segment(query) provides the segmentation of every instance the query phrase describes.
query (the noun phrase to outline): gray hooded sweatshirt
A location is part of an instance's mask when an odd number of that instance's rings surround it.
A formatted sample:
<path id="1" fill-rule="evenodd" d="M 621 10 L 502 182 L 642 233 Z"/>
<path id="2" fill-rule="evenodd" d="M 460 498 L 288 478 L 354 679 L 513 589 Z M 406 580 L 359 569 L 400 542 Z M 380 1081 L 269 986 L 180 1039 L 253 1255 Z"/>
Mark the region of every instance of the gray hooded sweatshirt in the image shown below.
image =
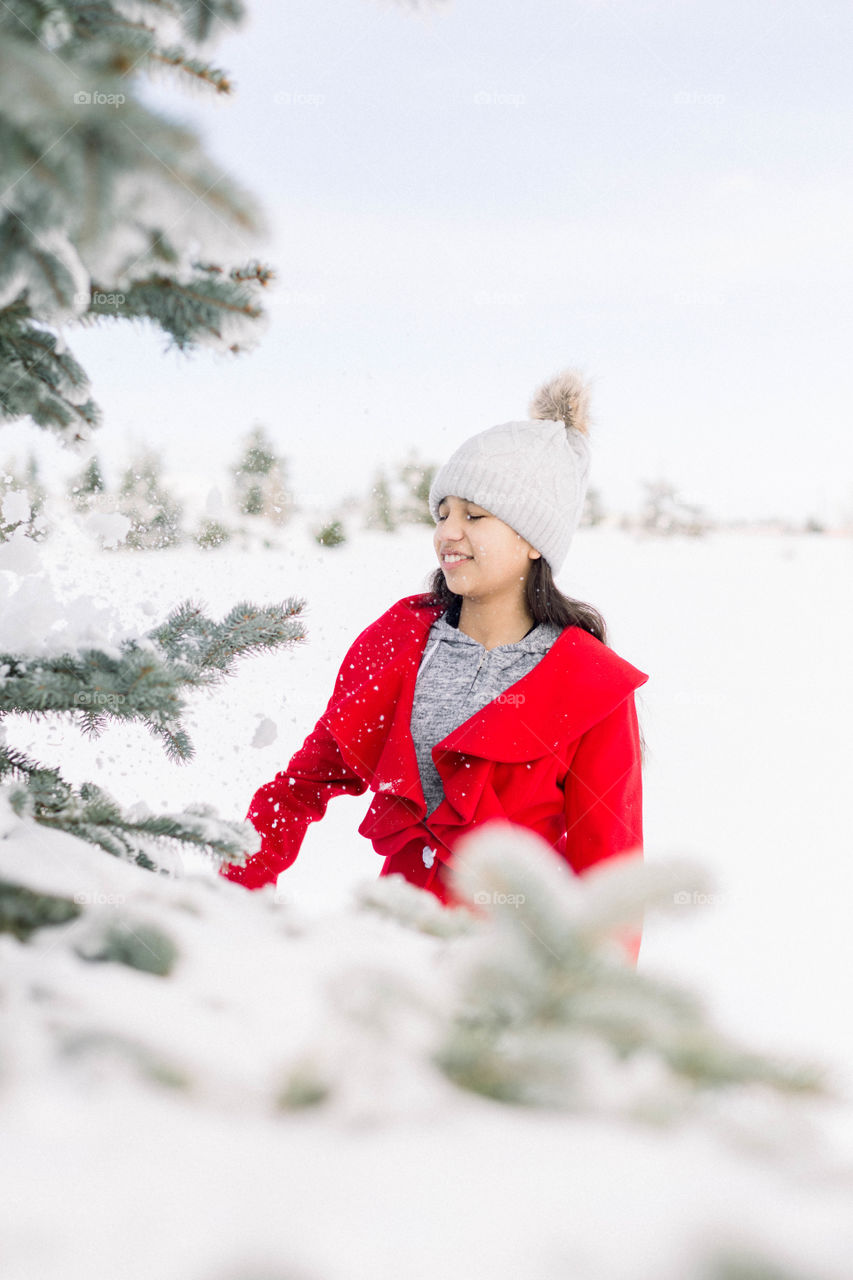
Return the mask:
<path id="1" fill-rule="evenodd" d="M 411 721 L 411 729 L 428 815 L 437 808 L 444 795 L 440 776 L 432 760 L 431 749 L 453 730 L 528 673 L 548 650 L 561 632 L 561 628 L 551 623 L 539 623 L 524 637 L 515 643 L 497 646 L 490 650 L 448 622 L 443 613 L 432 624 L 417 675 Z"/>

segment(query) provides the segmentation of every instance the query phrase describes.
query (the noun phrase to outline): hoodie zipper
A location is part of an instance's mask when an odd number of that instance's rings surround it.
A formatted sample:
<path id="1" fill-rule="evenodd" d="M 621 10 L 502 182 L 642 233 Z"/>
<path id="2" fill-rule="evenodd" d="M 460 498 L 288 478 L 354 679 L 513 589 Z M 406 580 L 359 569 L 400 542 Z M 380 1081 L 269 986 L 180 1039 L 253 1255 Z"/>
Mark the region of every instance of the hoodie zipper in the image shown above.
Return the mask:
<path id="1" fill-rule="evenodd" d="M 474 688 L 480 670 L 485 660 L 488 656 L 489 651 L 485 647 L 473 676 L 466 698 L 470 695 Z"/>

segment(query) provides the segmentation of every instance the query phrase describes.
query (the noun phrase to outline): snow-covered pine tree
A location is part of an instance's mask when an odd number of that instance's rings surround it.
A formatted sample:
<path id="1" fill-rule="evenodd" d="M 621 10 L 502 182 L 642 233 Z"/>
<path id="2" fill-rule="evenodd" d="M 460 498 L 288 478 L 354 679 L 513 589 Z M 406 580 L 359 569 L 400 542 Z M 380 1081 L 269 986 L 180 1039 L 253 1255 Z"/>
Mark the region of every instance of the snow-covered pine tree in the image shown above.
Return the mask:
<path id="1" fill-rule="evenodd" d="M 347 540 L 344 526 L 340 518 L 332 518 L 314 529 L 314 538 L 319 545 L 327 547 L 336 547 L 344 544 Z"/>
<path id="2" fill-rule="evenodd" d="M 257 516 L 278 525 L 286 523 L 293 513 L 294 501 L 288 486 L 287 461 L 276 453 L 274 445 L 267 431 L 262 425 L 257 425 L 246 438 L 244 450 L 238 462 L 232 466 L 235 505 L 243 516 Z"/>
<path id="3" fill-rule="evenodd" d="M 431 526 L 433 522 L 428 503 L 429 491 L 434 477 L 438 469 L 436 464 L 421 462 L 413 451 L 398 469 L 398 479 L 402 489 L 402 495 L 398 508 L 397 517 L 401 523 L 427 524 Z"/>
<path id="4" fill-rule="evenodd" d="M 73 476 L 69 484 L 68 495 L 73 507 L 79 512 L 86 513 L 92 510 L 94 506 L 101 504 L 106 496 L 106 487 L 100 462 L 96 454 L 93 454 L 80 472 Z"/>
<path id="5" fill-rule="evenodd" d="M 186 705 L 182 690 L 215 686 L 232 673 L 238 656 L 267 651 L 303 639 L 306 631 L 298 617 L 306 601 L 290 597 L 278 605 L 259 607 L 244 601 L 233 606 L 222 622 L 215 622 L 192 600 L 177 605 L 165 622 L 140 637 L 125 638 L 108 650 L 77 644 L 52 648 L 36 657 L 11 653 L 3 645 L 4 632 L 16 630 L 16 608 L 21 611 L 20 627 L 25 630 L 28 596 L 19 604 L 14 594 L 4 605 L 4 626 L 0 634 L 0 782 L 11 783 L 6 797 L 14 812 L 100 845 L 106 851 L 153 869 L 157 864 L 156 851 L 183 845 L 218 854 L 231 861 L 254 850 L 258 843 L 250 823 L 220 820 L 210 805 L 190 805 L 181 814 L 125 813 L 100 786 L 86 782 L 76 789 L 64 780 L 58 770 L 46 767 L 6 742 L 1 721 L 10 713 L 67 715 L 84 731 L 96 735 L 110 720 L 142 721 L 160 741 L 174 762 L 192 759 L 195 751 L 181 721 Z"/>
<path id="6" fill-rule="evenodd" d="M 198 527 L 193 536 L 197 545 L 204 550 L 214 550 L 224 545 L 231 540 L 232 535 L 230 530 L 225 524 L 218 520 L 210 517 L 203 517 L 199 523 Z"/>
<path id="7" fill-rule="evenodd" d="M 223 546 L 232 539 L 233 531 L 228 520 L 225 504 L 219 486 L 214 486 L 207 494 L 203 512 L 192 535 L 194 541 L 202 550 L 211 551 Z"/>
<path id="8" fill-rule="evenodd" d="M 601 524 L 605 517 L 605 513 L 600 490 L 594 487 L 589 487 L 585 496 L 581 520 L 581 526 L 595 526 Z"/>
<path id="9" fill-rule="evenodd" d="M 673 483 L 666 480 L 644 481 L 646 495 L 640 518 L 640 527 L 647 532 L 666 535 L 681 534 L 700 536 L 707 531 L 709 524 L 700 506 L 682 501 Z"/>
<path id="10" fill-rule="evenodd" d="M 454 892 L 488 920 L 486 931 L 471 933 L 470 945 L 460 944 L 447 997 L 456 1011 L 437 1061 L 463 1087 L 504 1100 L 536 1105 L 574 1107 L 623 1107 L 637 1118 L 667 1120 L 678 1114 L 689 1099 L 732 1086 L 755 1085 L 785 1094 L 820 1094 L 830 1086 L 821 1064 L 770 1055 L 744 1047 L 713 1026 L 701 999 L 679 985 L 640 973 L 622 956 L 620 937 L 640 926 L 648 908 L 677 910 L 688 878 L 706 882 L 702 869 L 671 860 L 663 866 L 625 857 L 606 862 L 577 877 L 537 833 L 497 819 L 466 835 L 457 845 L 450 879 Z M 399 900 L 412 917 L 411 897 L 385 882 L 371 897 Z"/>
<path id="11" fill-rule="evenodd" d="M 390 486 L 384 469 L 380 468 L 375 475 L 367 502 L 364 523 L 364 528 L 389 532 L 395 531 L 397 524 L 397 520 L 395 508 Z"/>
<path id="12" fill-rule="evenodd" d="M 0 423 L 24 419 L 55 431 L 66 446 L 88 440 L 102 417 L 86 373 L 66 344 L 63 327 L 114 320 L 148 320 L 168 336 L 170 346 L 186 352 L 203 345 L 237 354 L 256 339 L 263 317 L 258 298 L 273 272 L 253 259 L 231 267 L 216 261 L 263 227 L 256 203 L 205 155 L 193 131 L 142 105 L 136 88 L 143 74 L 164 70 L 179 80 L 224 95 L 231 88 L 227 75 L 201 55 L 210 38 L 244 18 L 242 0 L 139 0 L 134 4 L 10 1 L 0 6 L 0 360 Z M 59 622 L 88 613 L 85 601 L 57 602 L 48 577 L 32 570 L 39 553 L 22 533 L 23 496 L 15 492 L 6 496 L 11 534 L 0 546 L 6 571 L 0 582 L 0 721 L 10 714 L 72 716 L 84 731 L 97 733 L 110 718 L 145 722 L 175 760 L 191 758 L 194 750 L 181 723 L 182 691 L 217 682 L 232 671 L 236 658 L 289 644 L 305 635 L 297 616 L 305 602 L 290 598 L 267 608 L 240 601 L 217 623 L 190 600 L 176 607 L 167 621 L 142 637 L 92 643 L 83 626 L 66 642 L 29 634 L 32 603 Z M 209 806 L 192 806 L 178 815 L 126 813 L 97 785 L 83 782 L 79 789 L 8 743 L 0 723 L 0 783 L 10 784 L 6 798 L 14 810 L 150 867 L 162 843 L 194 846 L 233 860 L 257 847 L 250 823 L 220 821 Z"/>
<path id="13" fill-rule="evenodd" d="M 181 524 L 183 512 L 181 504 L 168 491 L 162 479 L 162 463 L 158 454 L 151 449 L 143 451 L 128 467 L 121 480 L 117 504 L 117 511 L 131 521 L 131 527 L 122 545 L 132 549 L 160 549 L 177 544 L 185 537 Z"/>

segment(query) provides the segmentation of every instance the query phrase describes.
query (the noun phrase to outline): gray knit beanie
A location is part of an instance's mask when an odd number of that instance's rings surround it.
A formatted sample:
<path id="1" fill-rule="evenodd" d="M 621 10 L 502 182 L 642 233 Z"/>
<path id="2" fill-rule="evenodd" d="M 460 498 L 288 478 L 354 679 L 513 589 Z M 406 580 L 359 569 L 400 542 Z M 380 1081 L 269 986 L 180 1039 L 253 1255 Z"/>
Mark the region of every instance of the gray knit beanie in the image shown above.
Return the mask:
<path id="1" fill-rule="evenodd" d="M 493 426 L 467 439 L 438 471 L 429 491 L 429 508 L 435 521 L 441 501 L 450 495 L 476 502 L 515 530 L 547 560 L 554 576 L 560 571 L 581 516 L 588 480 L 590 459 L 588 437 L 589 386 L 578 372 L 566 369 L 541 386 L 529 404 L 530 421 L 515 421 Z"/>

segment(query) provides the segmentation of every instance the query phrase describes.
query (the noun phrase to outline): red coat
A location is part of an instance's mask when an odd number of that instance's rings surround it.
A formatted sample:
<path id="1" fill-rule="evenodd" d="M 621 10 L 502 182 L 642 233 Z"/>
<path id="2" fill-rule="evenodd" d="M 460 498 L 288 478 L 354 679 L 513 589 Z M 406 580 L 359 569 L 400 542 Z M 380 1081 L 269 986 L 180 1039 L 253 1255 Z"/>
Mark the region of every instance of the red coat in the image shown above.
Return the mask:
<path id="1" fill-rule="evenodd" d="M 568 626 L 528 673 L 447 735 L 432 751 L 445 796 L 428 821 L 410 726 L 416 678 L 430 626 L 443 609 L 426 592 L 402 598 L 360 633 L 344 657 L 327 708 L 288 766 L 254 794 L 246 816 L 262 836 L 262 848 L 243 866 L 222 866 L 220 874 L 251 889 L 273 881 L 297 857 L 308 823 L 321 819 L 331 798 L 342 793 L 361 795 L 369 786 L 375 796 L 357 831 L 370 839 L 384 860 L 380 876 L 398 872 L 446 902 L 453 901 L 442 869 L 460 835 L 495 817 L 538 831 L 578 874 L 603 859 L 630 851 L 642 855 L 642 797 L 640 751 L 634 690 L 650 678 L 582 628 Z M 427 845 L 435 855 L 429 868 L 422 856 Z"/>

